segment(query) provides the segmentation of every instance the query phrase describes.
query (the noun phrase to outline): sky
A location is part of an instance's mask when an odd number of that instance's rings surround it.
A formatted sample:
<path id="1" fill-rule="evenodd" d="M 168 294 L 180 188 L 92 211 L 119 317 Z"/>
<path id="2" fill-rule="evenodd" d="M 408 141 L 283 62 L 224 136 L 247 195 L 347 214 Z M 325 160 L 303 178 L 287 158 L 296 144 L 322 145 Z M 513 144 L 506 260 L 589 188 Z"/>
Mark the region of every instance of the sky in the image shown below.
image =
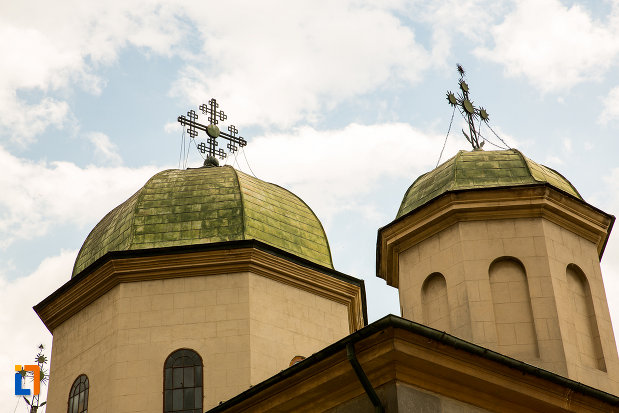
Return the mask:
<path id="1" fill-rule="evenodd" d="M 295 192 L 314 210 L 326 229 L 336 270 L 365 279 L 370 322 L 390 313 L 399 314 L 398 293 L 375 276 L 376 230 L 392 221 L 406 190 L 418 176 L 470 146 L 459 131 L 466 126 L 457 112 L 448 135 L 452 113 L 444 94 L 458 89 L 456 63 L 464 65 L 473 103 L 489 110 L 491 128 L 506 142 L 534 160 L 562 172 L 589 203 L 615 216 L 619 209 L 619 1 L 436 1 L 365 0 L 259 1 L 112 0 L 103 2 L 59 0 L 55 1 L 0 2 L 0 314 L 0 367 L 0 406 L 14 406 L 12 365 L 30 363 L 42 342 L 50 355 L 51 336 L 31 307 L 69 280 L 76 254 L 91 229 L 109 211 L 139 189 L 155 172 L 180 166 L 183 131 L 176 119 L 215 96 L 228 117 L 223 127 L 234 124 L 249 145 L 223 162 Z M 612 234 L 601 263 L 613 324 L 619 326 L 619 234 Z M 187 158 L 187 167 L 201 166 L 201 156 L 193 147 Z M 500 141 L 486 128 L 482 128 L 489 150 Z"/>

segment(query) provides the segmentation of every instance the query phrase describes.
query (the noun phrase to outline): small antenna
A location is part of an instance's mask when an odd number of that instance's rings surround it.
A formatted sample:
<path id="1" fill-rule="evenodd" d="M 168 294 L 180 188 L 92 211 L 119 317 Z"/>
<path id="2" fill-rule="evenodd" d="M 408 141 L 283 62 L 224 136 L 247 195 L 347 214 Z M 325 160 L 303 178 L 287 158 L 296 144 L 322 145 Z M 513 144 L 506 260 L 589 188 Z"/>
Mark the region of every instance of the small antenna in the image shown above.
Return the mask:
<path id="1" fill-rule="evenodd" d="M 482 121 L 487 124 L 489 120 L 489 113 L 482 107 L 476 108 L 469 97 L 469 87 L 464 78 L 466 73 L 463 67 L 459 64 L 457 64 L 457 70 L 460 75 L 459 86 L 461 92 L 457 95 L 450 91 L 447 92 L 447 99 L 450 105 L 458 109 L 468 124 L 469 128 L 469 135 L 463 129 L 462 131 L 468 142 L 472 145 L 473 150 L 481 150 L 484 144 L 483 137 L 481 144 L 480 141 L 481 136 L 475 125 L 475 121 Z"/>

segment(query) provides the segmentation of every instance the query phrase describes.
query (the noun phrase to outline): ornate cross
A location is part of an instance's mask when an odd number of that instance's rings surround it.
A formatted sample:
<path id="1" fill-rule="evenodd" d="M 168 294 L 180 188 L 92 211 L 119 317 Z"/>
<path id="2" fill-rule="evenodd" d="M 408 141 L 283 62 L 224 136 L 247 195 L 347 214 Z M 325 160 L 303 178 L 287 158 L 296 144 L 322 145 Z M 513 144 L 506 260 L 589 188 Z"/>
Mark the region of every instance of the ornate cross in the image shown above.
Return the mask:
<path id="1" fill-rule="evenodd" d="M 473 105 L 469 98 L 469 85 L 464 81 L 465 71 L 459 63 L 457 69 L 460 75 L 459 85 L 460 87 L 461 93 L 456 96 L 455 94 L 450 91 L 447 92 L 447 99 L 450 105 L 457 107 L 462 115 L 468 123 L 470 136 L 464 130 L 462 131 L 466 138 L 473 147 L 474 150 L 478 150 L 483 146 L 484 142 L 479 142 L 480 135 L 475 126 L 475 121 L 481 120 L 487 123 L 489 119 L 489 116 L 486 110 L 482 107 L 478 108 Z"/>
<path id="2" fill-rule="evenodd" d="M 246 146 L 247 142 L 244 138 L 238 136 L 238 130 L 233 124 L 228 127 L 229 133 L 222 132 L 217 125 L 219 121 L 223 121 L 227 119 L 227 115 L 222 111 L 217 109 L 220 107 L 215 98 L 209 100 L 208 105 L 203 104 L 198 107 L 208 118 L 210 124 L 204 125 L 197 122 L 198 116 L 194 110 L 187 111 L 187 117 L 182 115 L 177 118 L 178 122 L 187 127 L 187 132 L 193 140 L 198 134 L 198 129 L 206 132 L 208 136 L 207 145 L 202 142 L 196 146 L 202 154 L 207 153 L 207 157 L 205 161 L 205 165 L 218 165 L 217 156 L 221 159 L 225 158 L 226 154 L 224 150 L 220 148 L 216 148 L 218 145 L 217 138 L 222 137 L 228 140 L 227 148 L 232 152 L 236 152 L 239 146 L 242 147 Z"/>

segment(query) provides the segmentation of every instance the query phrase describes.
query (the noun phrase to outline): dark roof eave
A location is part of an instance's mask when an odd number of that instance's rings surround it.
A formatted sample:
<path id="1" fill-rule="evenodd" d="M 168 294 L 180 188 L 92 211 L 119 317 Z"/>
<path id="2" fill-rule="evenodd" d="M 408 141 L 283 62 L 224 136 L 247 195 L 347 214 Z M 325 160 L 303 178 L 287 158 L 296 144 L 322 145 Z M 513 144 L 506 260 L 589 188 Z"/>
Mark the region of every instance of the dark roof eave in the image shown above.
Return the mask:
<path id="1" fill-rule="evenodd" d="M 39 310 L 60 295 L 87 277 L 97 269 L 110 260 L 119 259 L 147 257 L 161 255 L 233 249 L 254 248 L 287 260 L 304 267 L 309 268 L 353 285 L 359 286 L 361 290 L 362 308 L 365 326 L 368 322 L 364 280 L 342 273 L 336 270 L 313 262 L 255 239 L 196 244 L 181 246 L 164 247 L 134 250 L 116 251 L 110 251 L 101 257 L 77 274 L 51 294 L 33 307 L 37 315 Z"/>
<path id="2" fill-rule="evenodd" d="M 288 368 L 215 407 L 205 413 L 220 413 L 241 402 L 323 360 L 345 349 L 347 344 L 357 342 L 376 333 L 391 327 L 399 328 L 452 347 L 487 359 L 542 379 L 547 380 L 568 388 L 573 391 L 592 397 L 614 406 L 619 406 L 619 397 L 592 387 L 520 361 L 480 346 L 458 338 L 449 334 L 403 318 L 390 314 L 374 322 L 316 353 L 304 360 Z"/>

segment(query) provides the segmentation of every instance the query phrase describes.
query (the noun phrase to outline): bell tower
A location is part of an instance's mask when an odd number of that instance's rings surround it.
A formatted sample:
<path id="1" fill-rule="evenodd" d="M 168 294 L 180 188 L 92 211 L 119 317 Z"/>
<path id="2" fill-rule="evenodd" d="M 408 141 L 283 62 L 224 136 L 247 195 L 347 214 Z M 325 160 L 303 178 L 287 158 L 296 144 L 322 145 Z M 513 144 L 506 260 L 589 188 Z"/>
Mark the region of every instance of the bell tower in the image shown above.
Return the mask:
<path id="1" fill-rule="evenodd" d="M 600 260 L 615 218 L 586 203 L 571 183 L 557 172 L 530 160 L 517 150 L 486 151 L 462 151 L 435 169 L 419 177 L 407 191 L 395 220 L 379 230 L 377 253 L 378 276 L 386 280 L 389 285 L 398 288 L 403 317 L 432 327 L 517 359 L 614 394 L 619 393 L 619 361 L 600 269 Z"/>

